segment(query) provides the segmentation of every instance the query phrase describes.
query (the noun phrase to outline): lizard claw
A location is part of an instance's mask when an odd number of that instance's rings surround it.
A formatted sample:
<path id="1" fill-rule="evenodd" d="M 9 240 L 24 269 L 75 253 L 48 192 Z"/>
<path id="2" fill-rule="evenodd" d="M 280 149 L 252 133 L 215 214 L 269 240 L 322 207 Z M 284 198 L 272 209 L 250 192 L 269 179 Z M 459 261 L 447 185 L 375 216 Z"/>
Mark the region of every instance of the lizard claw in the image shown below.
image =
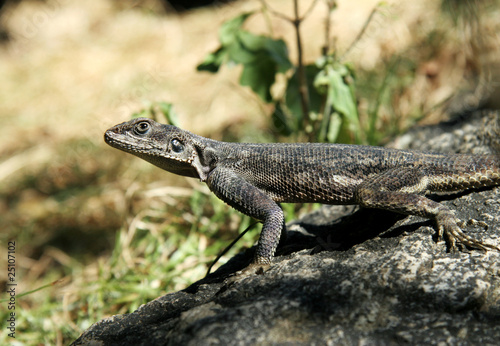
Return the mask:
<path id="1" fill-rule="evenodd" d="M 241 270 L 236 272 L 226 279 L 225 282 L 228 284 L 232 284 L 245 278 L 255 275 L 262 275 L 270 266 L 270 264 L 261 264 L 253 262 L 245 268 Z"/>
<path id="2" fill-rule="evenodd" d="M 461 221 L 461 220 L 457 222 L 458 226 L 463 229 L 469 226 L 476 226 L 483 227 L 485 231 L 488 229 L 488 224 L 483 221 L 478 220 L 474 219 L 470 219 L 466 221 Z"/>
<path id="3" fill-rule="evenodd" d="M 472 219 L 465 221 L 461 221 L 450 213 L 438 215 L 436 219 L 438 226 L 438 240 L 442 240 L 444 236 L 449 243 L 450 248 L 450 252 L 456 252 L 458 249 L 457 243 L 462 247 L 466 247 L 485 251 L 489 249 L 500 251 L 499 247 L 482 242 L 471 237 L 463 232 L 463 229 L 469 226 L 477 226 L 482 227 L 486 230 L 488 226 L 485 222 Z"/>

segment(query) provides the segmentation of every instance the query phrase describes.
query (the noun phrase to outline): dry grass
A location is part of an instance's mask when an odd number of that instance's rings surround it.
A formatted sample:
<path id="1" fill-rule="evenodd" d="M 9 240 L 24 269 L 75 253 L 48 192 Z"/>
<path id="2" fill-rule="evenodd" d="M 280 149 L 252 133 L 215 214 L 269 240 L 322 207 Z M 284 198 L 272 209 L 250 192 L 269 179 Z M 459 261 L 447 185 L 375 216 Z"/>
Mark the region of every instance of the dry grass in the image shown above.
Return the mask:
<path id="1" fill-rule="evenodd" d="M 218 47 L 217 32 L 220 24 L 242 12 L 260 9 L 260 1 L 238 1 L 227 5 L 188 12 L 159 14 L 155 1 L 144 2 L 144 7 L 129 7 L 127 1 L 118 8 L 112 0 L 67 1 L 51 0 L 46 3 L 25 1 L 9 10 L 3 21 L 15 38 L 0 49 L 0 124 L 4 132 L 0 149 L 0 246 L 0 268 L 6 268 L 6 245 L 8 238 L 16 241 L 17 292 L 26 292 L 54 282 L 53 286 L 17 299 L 18 339 L 25 344 L 65 344 L 99 318 L 127 311 L 170 290 L 180 289 L 203 275 L 206 265 L 219 248 L 212 247 L 214 235 L 228 240 L 239 230 L 242 219 L 204 192 L 192 192 L 198 183 L 167 174 L 105 146 L 101 140 L 105 128 L 127 119 L 147 101 L 173 102 L 184 128 L 220 139 L 223 129 L 230 127 L 232 132 L 249 137 L 247 128 L 265 131 L 270 110 L 246 89 L 237 86 L 237 69 L 223 68 L 218 75 L 196 73 L 196 66 L 206 54 Z M 484 66 L 495 67 L 497 23 L 494 8 L 486 19 L 485 44 L 478 45 L 473 29 L 462 30 L 439 13 L 439 3 L 429 0 L 418 2 L 389 1 L 347 58 L 357 68 L 364 97 L 360 98 L 361 117 L 366 117 L 388 67 L 396 55 L 403 62 L 392 76 L 393 82 L 378 115 L 382 129 L 395 120 L 398 131 L 406 127 L 414 117 L 427 113 L 426 122 L 435 121 L 442 116 L 442 108 L 432 108 L 451 96 L 460 86 L 484 73 Z M 332 32 L 336 37 L 335 45 L 342 54 L 354 39 L 377 0 L 340 1 L 332 16 Z M 311 63 L 317 57 L 323 44 L 324 3 L 320 1 L 302 27 L 306 60 Z M 286 38 L 293 58 L 297 54 L 290 25 L 282 20 L 256 15 L 245 24 L 250 30 Z M 274 10 L 291 14 L 290 1 L 269 1 Z M 6 272 L 0 275 L 2 286 L 6 284 Z M 184 257 L 177 257 L 183 247 L 187 249 Z M 2 335 L 0 342 L 11 341 Z"/>

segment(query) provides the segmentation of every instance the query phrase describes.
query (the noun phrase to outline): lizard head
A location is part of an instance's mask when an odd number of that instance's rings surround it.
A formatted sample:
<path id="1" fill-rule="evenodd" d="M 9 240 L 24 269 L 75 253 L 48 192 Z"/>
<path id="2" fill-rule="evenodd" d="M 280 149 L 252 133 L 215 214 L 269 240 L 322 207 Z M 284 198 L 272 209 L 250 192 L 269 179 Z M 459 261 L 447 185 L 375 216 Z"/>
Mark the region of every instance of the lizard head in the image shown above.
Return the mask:
<path id="1" fill-rule="evenodd" d="M 132 154 L 145 160 L 159 167 L 172 173 L 184 176 L 200 178 L 202 180 L 206 180 L 207 171 L 208 167 L 200 162 L 200 152 L 203 148 L 199 140 L 200 137 L 174 126 L 170 125 L 161 124 L 146 118 L 139 118 L 119 124 L 112 127 L 105 132 L 104 139 L 106 143 L 113 147 Z"/>

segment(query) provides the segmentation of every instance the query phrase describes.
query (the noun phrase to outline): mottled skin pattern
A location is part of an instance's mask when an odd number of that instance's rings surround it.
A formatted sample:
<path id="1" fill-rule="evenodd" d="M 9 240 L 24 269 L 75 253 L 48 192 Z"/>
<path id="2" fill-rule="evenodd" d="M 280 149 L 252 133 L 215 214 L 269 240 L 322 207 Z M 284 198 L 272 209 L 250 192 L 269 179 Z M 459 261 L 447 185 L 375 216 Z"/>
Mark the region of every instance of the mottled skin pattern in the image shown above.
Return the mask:
<path id="1" fill-rule="evenodd" d="M 475 240 L 463 233 L 462 228 L 474 222 L 461 222 L 449 208 L 424 196 L 428 192 L 460 191 L 500 184 L 500 156 L 456 155 L 397 150 L 378 147 L 332 144 L 301 143 L 297 144 L 257 144 L 220 142 L 202 137 L 170 125 L 160 124 L 150 119 L 140 118 L 114 126 L 105 132 L 105 140 L 109 145 L 137 156 L 167 171 L 184 176 L 199 178 L 221 199 L 239 211 L 263 222 L 263 227 L 256 251 L 254 262 L 258 264 L 269 264 L 275 252 L 284 226 L 284 216 L 278 202 L 315 202 L 327 204 L 356 204 L 364 207 L 384 209 L 408 215 L 417 215 L 436 220 L 440 238 L 446 236 L 452 250 L 456 250 L 457 243 L 478 249 L 499 248 Z"/>

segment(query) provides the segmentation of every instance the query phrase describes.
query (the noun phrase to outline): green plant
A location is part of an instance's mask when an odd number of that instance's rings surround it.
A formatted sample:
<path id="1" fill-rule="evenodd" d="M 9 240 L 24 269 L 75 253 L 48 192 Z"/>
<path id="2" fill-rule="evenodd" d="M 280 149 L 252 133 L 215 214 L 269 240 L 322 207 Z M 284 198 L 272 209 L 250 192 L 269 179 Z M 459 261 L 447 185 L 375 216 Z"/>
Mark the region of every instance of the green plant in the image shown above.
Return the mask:
<path id="1" fill-rule="evenodd" d="M 313 1 L 309 9 L 301 17 L 298 12 L 298 1 L 294 0 L 295 18 L 287 17 L 271 9 L 266 2 L 262 0 L 262 12 L 270 12 L 294 25 L 298 55 L 296 66 L 291 63 L 286 44 L 283 40 L 254 34 L 243 28 L 245 21 L 256 12 L 244 13 L 224 23 L 219 31 L 220 47 L 205 57 L 204 61 L 196 68 L 200 71 L 217 72 L 222 65 L 240 64 L 244 67 L 240 79 L 240 85 L 250 87 L 263 102 L 274 105 L 274 111 L 271 115 L 271 121 L 275 130 L 282 135 L 299 137 L 304 132 L 308 141 L 332 142 L 339 141 L 361 143 L 367 141 L 360 126 L 355 87 L 355 79 L 354 68 L 335 56 L 329 46 L 329 15 L 336 7 L 335 1 L 326 1 L 329 9 L 325 36 L 326 40 L 322 55 L 315 63 L 306 65 L 303 61 L 303 52 L 300 26 L 318 1 Z M 278 74 L 283 74 L 286 78 L 286 91 L 281 95 L 272 95 L 271 90 Z M 375 8 L 367 22 L 371 21 Z M 367 23 L 362 31 L 366 29 Z"/>
<path id="2" fill-rule="evenodd" d="M 147 101 L 142 109 L 132 114 L 132 118 L 147 117 L 151 118 L 155 120 L 161 121 L 158 119 L 160 115 L 163 116 L 166 121 L 170 124 L 175 126 L 179 126 L 178 117 L 173 108 L 173 104 L 161 101 L 157 102 L 153 102 Z"/>

